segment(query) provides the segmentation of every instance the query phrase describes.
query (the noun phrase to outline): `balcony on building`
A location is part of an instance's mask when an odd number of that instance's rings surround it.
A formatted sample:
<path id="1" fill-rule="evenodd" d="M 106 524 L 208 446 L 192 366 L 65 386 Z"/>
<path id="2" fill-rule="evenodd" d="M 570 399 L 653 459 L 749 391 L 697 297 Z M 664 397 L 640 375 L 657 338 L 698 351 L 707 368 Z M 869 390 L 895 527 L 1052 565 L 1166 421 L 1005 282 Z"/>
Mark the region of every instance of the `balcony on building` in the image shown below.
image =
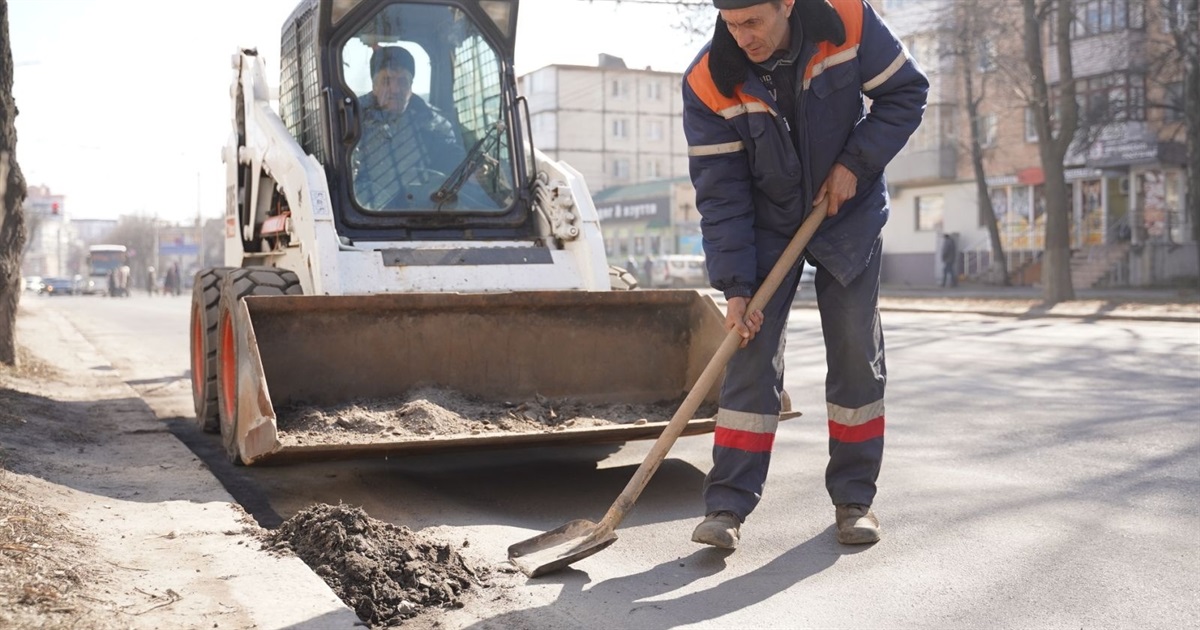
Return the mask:
<path id="1" fill-rule="evenodd" d="M 888 184 L 906 186 L 939 184 L 955 181 L 957 177 L 959 148 L 954 135 L 955 113 L 956 109 L 953 104 L 942 103 L 928 105 L 922 123 L 901 152 L 888 164 L 887 173 Z"/>

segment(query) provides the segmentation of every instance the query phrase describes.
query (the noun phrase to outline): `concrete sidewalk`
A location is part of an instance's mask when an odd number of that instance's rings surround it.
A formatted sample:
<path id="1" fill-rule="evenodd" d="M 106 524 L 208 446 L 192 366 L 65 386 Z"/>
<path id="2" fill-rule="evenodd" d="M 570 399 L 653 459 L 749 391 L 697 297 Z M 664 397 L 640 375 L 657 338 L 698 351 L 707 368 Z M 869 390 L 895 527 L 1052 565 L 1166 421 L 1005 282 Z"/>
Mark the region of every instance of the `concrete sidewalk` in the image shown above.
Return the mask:
<path id="1" fill-rule="evenodd" d="M 1150 321 L 1193 322 L 1200 323 L 1200 293 L 1193 289 L 1085 289 L 1076 291 L 1076 300 L 1049 305 L 1044 302 L 1039 287 L 1001 287 L 982 285 L 963 285 L 953 288 L 882 285 L 880 293 L 880 309 L 884 311 L 935 312 L 966 312 L 997 316 L 1027 317 L 1058 317 L 1092 319 L 1124 319 Z M 816 307 L 815 291 L 810 284 L 801 287 L 794 304 L 798 307 Z"/>

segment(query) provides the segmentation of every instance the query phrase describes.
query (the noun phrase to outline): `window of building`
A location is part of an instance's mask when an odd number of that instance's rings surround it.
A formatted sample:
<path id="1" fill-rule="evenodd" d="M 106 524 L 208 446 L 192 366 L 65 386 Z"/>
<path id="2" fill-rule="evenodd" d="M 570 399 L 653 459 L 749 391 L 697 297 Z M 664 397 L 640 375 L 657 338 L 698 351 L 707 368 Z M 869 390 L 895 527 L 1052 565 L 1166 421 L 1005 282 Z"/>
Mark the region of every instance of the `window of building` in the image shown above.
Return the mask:
<path id="1" fill-rule="evenodd" d="M 1145 0 L 1076 0 L 1074 7 L 1075 11 L 1075 19 L 1072 26 L 1072 38 L 1074 39 L 1121 31 L 1128 29 L 1140 30 L 1145 28 Z M 1054 43 L 1052 34 L 1051 43 Z"/>
<path id="2" fill-rule="evenodd" d="M 978 44 L 978 70 L 983 73 L 987 73 L 993 71 L 996 67 L 996 62 L 997 52 L 995 42 L 990 39 L 983 39 Z"/>
<path id="3" fill-rule="evenodd" d="M 995 145 L 997 133 L 997 115 L 989 113 L 980 115 L 976 120 L 977 128 L 977 134 L 981 148 L 989 148 Z"/>
<path id="4" fill-rule="evenodd" d="M 628 138 L 628 120 L 624 119 L 614 119 L 612 122 L 612 137 L 617 138 Z"/>
<path id="5" fill-rule="evenodd" d="M 645 162 L 645 179 L 656 179 L 661 177 L 661 165 L 659 161 L 651 159 Z"/>
<path id="6" fill-rule="evenodd" d="M 1037 142 L 1038 136 L 1036 122 L 1036 112 L 1033 107 L 1027 107 L 1025 110 L 1025 138 L 1026 142 Z"/>
<path id="7" fill-rule="evenodd" d="M 943 195 L 924 195 L 916 197 L 915 202 L 916 218 L 915 216 L 916 230 L 922 232 L 941 232 L 943 227 Z"/>
<path id="8" fill-rule="evenodd" d="M 1185 111 L 1184 106 L 1184 91 L 1182 82 L 1174 82 L 1168 84 L 1165 89 L 1165 105 L 1163 117 L 1165 122 L 1174 122 L 1183 120 Z"/>
<path id="9" fill-rule="evenodd" d="M 646 130 L 646 139 L 653 141 L 658 141 L 663 139 L 664 126 L 662 120 L 652 120 L 647 121 Z"/>
<path id="10" fill-rule="evenodd" d="M 658 81 L 650 81 L 646 83 L 646 99 L 654 101 L 658 101 L 662 99 L 662 84 Z"/>
<path id="11" fill-rule="evenodd" d="M 1082 115 L 1084 122 L 1093 125 L 1130 120 L 1145 120 L 1146 83 L 1143 74 L 1113 73 L 1088 78 L 1081 81 L 1079 87 L 1080 102 L 1083 104 Z"/>
<path id="12" fill-rule="evenodd" d="M 1009 191 L 1007 187 L 997 187 L 990 189 L 989 194 L 993 212 L 998 224 L 1002 225 L 1006 223 L 1008 219 L 1009 198 L 1008 195 Z M 978 219 L 978 226 L 983 227 L 987 225 L 987 220 L 981 208 Z"/>
<path id="13" fill-rule="evenodd" d="M 1184 33 L 1188 27 L 1189 20 L 1185 0 L 1165 0 L 1163 14 L 1162 24 L 1161 28 L 1163 33 Z"/>
<path id="14" fill-rule="evenodd" d="M 613 79 L 611 83 L 611 96 L 615 98 L 624 98 L 628 96 L 628 83 L 623 79 Z"/>
<path id="15" fill-rule="evenodd" d="M 1031 186 L 1014 186 L 1011 191 L 1010 206 L 1010 221 L 1018 224 L 1026 229 L 1030 220 L 1030 211 L 1032 206 L 1031 199 Z"/>
<path id="16" fill-rule="evenodd" d="M 630 164 L 628 159 L 623 158 L 613 159 L 612 166 L 612 174 L 615 179 L 628 179 L 630 172 Z"/>

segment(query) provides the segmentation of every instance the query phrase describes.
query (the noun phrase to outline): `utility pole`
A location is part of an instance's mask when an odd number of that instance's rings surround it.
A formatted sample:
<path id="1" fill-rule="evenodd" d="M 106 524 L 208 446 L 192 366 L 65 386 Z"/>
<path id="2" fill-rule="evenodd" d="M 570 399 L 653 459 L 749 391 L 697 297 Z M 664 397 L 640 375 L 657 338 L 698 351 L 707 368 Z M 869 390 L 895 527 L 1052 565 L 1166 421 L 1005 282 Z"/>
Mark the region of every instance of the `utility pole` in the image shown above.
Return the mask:
<path id="1" fill-rule="evenodd" d="M 203 226 L 201 196 L 201 172 L 197 170 L 196 209 L 196 224 L 197 236 L 196 240 L 197 246 L 197 257 L 196 264 L 198 269 L 205 267 L 205 262 L 204 257 L 205 255 L 203 233 Z"/>

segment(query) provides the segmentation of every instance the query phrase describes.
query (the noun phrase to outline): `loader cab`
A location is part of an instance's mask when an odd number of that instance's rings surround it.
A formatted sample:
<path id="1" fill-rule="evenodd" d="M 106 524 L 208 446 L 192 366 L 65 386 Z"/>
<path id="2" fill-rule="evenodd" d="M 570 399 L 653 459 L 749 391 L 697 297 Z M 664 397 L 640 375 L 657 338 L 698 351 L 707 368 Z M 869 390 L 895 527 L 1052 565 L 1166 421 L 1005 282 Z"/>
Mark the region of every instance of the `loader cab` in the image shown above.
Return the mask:
<path id="1" fill-rule="evenodd" d="M 354 240 L 387 240 L 519 238 L 534 233 L 528 198 L 528 147 L 520 138 L 528 132 L 519 121 L 513 59 L 517 1 L 315 0 L 298 9 L 284 31 L 281 107 L 284 120 L 305 149 L 321 161 L 328 177 L 339 233 Z M 315 27 L 314 63 L 306 63 L 305 19 Z M 299 95 L 289 118 L 288 90 Z M 289 56 L 288 37 L 294 42 Z"/>

